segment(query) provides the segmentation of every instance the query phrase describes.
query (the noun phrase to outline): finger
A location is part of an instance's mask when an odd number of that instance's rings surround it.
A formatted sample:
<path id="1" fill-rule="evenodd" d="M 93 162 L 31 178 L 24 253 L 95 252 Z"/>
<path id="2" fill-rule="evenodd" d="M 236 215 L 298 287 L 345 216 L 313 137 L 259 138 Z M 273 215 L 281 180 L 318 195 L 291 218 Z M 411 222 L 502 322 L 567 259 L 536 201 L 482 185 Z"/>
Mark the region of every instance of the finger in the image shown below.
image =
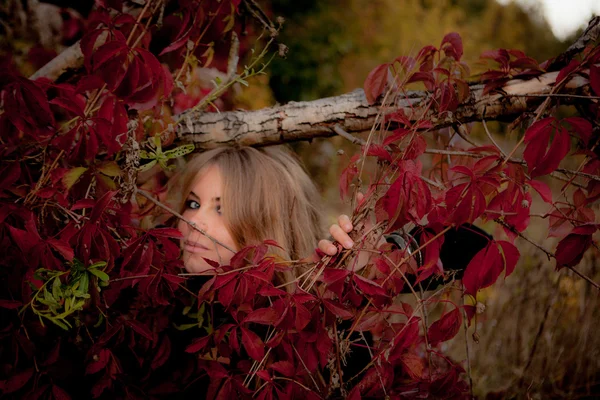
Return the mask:
<path id="1" fill-rule="evenodd" d="M 359 204 L 361 203 L 364 198 L 364 194 L 361 192 L 357 192 L 356 199 Z"/>
<path id="2" fill-rule="evenodd" d="M 319 249 L 326 254 L 332 256 L 336 254 L 337 253 L 337 249 L 335 245 L 334 245 L 328 240 L 323 239 L 319 241 L 318 246 Z"/>
<path id="3" fill-rule="evenodd" d="M 352 223 L 350 219 L 347 215 L 341 214 L 338 218 L 338 224 L 344 231 L 348 233 L 352 231 L 353 227 Z"/>
<path id="4" fill-rule="evenodd" d="M 333 238 L 340 243 L 341 243 L 343 247 L 347 249 L 351 249 L 353 247 L 354 243 L 350 237 L 348 235 L 339 225 L 335 224 L 330 227 L 329 231 Z"/>

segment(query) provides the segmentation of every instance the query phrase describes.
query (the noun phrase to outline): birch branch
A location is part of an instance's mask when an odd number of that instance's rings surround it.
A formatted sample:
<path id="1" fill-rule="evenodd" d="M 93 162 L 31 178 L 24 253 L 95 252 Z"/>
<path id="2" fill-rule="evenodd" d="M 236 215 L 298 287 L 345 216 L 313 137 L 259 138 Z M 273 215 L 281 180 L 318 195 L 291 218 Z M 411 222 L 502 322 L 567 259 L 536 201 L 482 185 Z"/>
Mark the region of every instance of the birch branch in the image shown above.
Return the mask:
<path id="1" fill-rule="evenodd" d="M 380 112 L 391 111 L 392 108 L 383 107 L 378 103 L 369 105 L 363 91 L 360 89 L 343 95 L 306 102 L 291 102 L 285 105 L 253 111 L 234 111 L 217 113 L 189 112 L 179 115 L 180 122 L 177 131 L 179 141 L 194 143 L 199 150 L 225 146 L 262 146 L 335 135 L 334 127 L 337 125 L 346 132 L 355 133 L 370 130 Z M 553 88 L 558 72 L 550 72 L 528 80 L 512 80 L 505 85 L 500 93 L 483 95 L 483 85 L 472 85 L 470 98 L 455 111 L 438 114 L 427 107 L 430 94 L 423 91 L 413 91 L 399 96 L 391 102 L 393 109 L 402 109 L 410 119 L 415 120 L 426 118 L 432 121 L 435 129 L 457 124 L 486 120 L 506 120 L 533 110 L 546 98 Z M 575 76 L 565 85 L 563 93 L 578 96 L 589 96 L 590 92 L 588 79 L 582 76 Z M 565 97 L 564 103 L 584 101 L 578 98 Z M 588 101 L 597 101 L 591 97 Z"/>

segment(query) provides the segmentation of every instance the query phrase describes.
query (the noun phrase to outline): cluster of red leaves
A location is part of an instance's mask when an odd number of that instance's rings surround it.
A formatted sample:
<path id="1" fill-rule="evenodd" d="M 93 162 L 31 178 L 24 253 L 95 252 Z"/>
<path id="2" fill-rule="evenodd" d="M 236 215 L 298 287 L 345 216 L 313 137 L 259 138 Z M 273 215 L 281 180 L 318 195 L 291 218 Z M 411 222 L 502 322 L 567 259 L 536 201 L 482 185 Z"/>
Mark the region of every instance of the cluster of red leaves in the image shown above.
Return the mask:
<path id="1" fill-rule="evenodd" d="M 169 106 L 174 95 L 173 78 L 190 52 L 184 45 L 191 39 L 199 47 L 195 58 L 201 61 L 205 45 L 221 35 L 224 29 L 223 17 L 236 14 L 239 1 L 223 2 L 182 1 L 172 6 L 159 18 L 160 7 L 153 6 L 154 16 L 146 14 L 137 19 L 123 12 L 122 1 L 96 1 L 97 8 L 84 20 L 65 14 L 74 26 L 64 40 L 79 40 L 84 57 L 84 68 L 64 75 L 59 83 L 42 78 L 34 81 L 21 77 L 13 66 L 0 76 L 0 241 L 0 322 L 0 394 L 4 397 L 47 399 L 140 397 L 178 392 L 197 377 L 185 372 L 194 360 L 183 351 L 173 322 L 192 297 L 183 288 L 182 265 L 179 259 L 179 231 L 169 228 L 142 230 L 136 217 L 140 213 L 119 190 L 127 175 L 137 172 L 124 170 L 123 153 L 128 136 L 142 143 L 147 137 L 144 127 L 170 118 Z M 62 292 L 58 313 L 68 310 L 67 297 L 85 280 L 86 299 L 82 309 L 67 317 L 73 328 L 67 331 L 33 312 L 35 307 L 42 307 L 49 273 L 61 273 L 57 289 Z M 180 385 L 172 385 L 164 371 L 175 371 Z M 164 18 L 163 29 L 158 29 L 156 22 Z M 131 119 L 138 119 L 137 124 L 127 127 Z"/>
<path id="2" fill-rule="evenodd" d="M 420 168 L 413 174 L 407 166 L 423 154 L 428 146 L 423 136 L 432 125 L 427 116 L 417 121 L 409 120 L 401 109 L 385 116 L 385 123 L 396 123 L 399 127 L 383 139 L 382 144 L 371 144 L 362 154 L 378 158 L 380 163 L 389 164 L 389 168 L 374 185 L 387 190 L 379 199 L 375 211 L 379 219 L 388 218 L 394 230 L 409 222 L 419 224 L 426 219 L 428 226 L 457 226 L 479 220 L 496 220 L 501 222 L 509 242 L 487 248 L 476 257 L 480 261 L 490 257 L 497 261 L 469 265 L 466 276 L 468 295 L 494 282 L 501 271 L 501 259 L 507 269 L 507 275 L 511 272 L 518 254 L 514 245 L 515 238 L 529 226 L 533 191 L 552 208 L 543 216 L 550 221 L 549 236 L 562 238 L 556 250 L 557 268 L 576 265 L 593 242 L 592 236 L 597 230 L 595 214 L 588 206 L 598 199 L 598 177 L 600 160 L 596 151 L 597 136 L 593 134 L 600 112 L 596 102 L 586 102 L 580 109 L 582 115 L 560 118 L 552 114 L 561 103 L 558 98 L 524 131 L 524 162 L 507 158 L 495 144 L 481 147 L 462 147 L 473 156 L 434 156 L 429 178 L 439 184 L 431 187 L 422 179 Z M 364 89 L 368 101 L 373 103 L 385 92 L 397 97 L 411 82 L 421 82 L 434 94 L 428 106 L 440 114 L 455 110 L 468 99 L 468 87 L 464 89 L 465 82 L 455 78 L 461 69 L 462 42 L 457 34 L 447 34 L 439 49 L 429 45 L 422 49 L 416 58 L 398 57 L 392 62 L 375 67 L 366 79 Z M 536 76 L 545 72 L 544 68 L 552 65 L 552 60 L 539 64 L 521 51 L 500 49 L 486 52 L 480 57 L 496 62 L 498 69 L 491 69 L 480 75 L 484 95 L 502 87 L 510 79 Z M 554 173 L 568 154 L 580 154 L 585 157 L 578 170 L 585 173 L 582 187 L 572 192 L 572 202 L 554 201 L 547 181 L 539 179 Z M 600 69 L 595 65 L 600 59 L 599 47 L 587 47 L 581 57 L 554 73 L 556 92 L 575 76 L 588 78 L 593 94 L 600 94 Z M 344 198 L 362 160 L 357 155 L 343 173 L 340 188 Z M 487 266 L 494 271 L 487 279 L 480 278 L 489 273 L 480 271 Z M 571 174 L 568 184 L 562 188 L 563 194 L 576 177 Z M 415 197 L 419 199 L 417 206 L 412 202 Z M 476 276 L 469 277 L 471 270 Z"/>
<path id="3" fill-rule="evenodd" d="M 505 238 L 492 240 L 474 256 L 466 268 L 462 279 L 463 295 L 476 299 L 478 291 L 494 284 L 504 271 L 507 277 L 513 272 L 520 256 L 515 240 L 528 228 L 532 217 L 532 202 L 539 199 L 552 208 L 541 217 L 549 221 L 548 237 L 560 238 L 554 255 L 558 269 L 577 265 L 594 243 L 593 237 L 598 229 L 595 213 L 589 206 L 598 199 L 599 156 L 595 150 L 598 137 L 593 131 L 599 125 L 600 109 L 594 101 L 586 102 L 580 109 L 581 116 L 558 117 L 552 113 L 562 104 L 559 97 L 541 110 L 540 117 L 525 129 L 522 144 L 524 161 L 508 157 L 493 143 L 480 147 L 464 146 L 455 150 L 425 158 L 428 147 L 426 135 L 432 124 L 429 118 L 455 111 L 469 99 L 469 88 L 459 72 L 465 69 L 461 64 L 462 44 L 458 34 L 448 34 L 439 47 L 427 46 L 415 58 L 401 57 L 373 69 L 365 81 L 364 89 L 368 101 L 373 104 L 383 95 L 392 97 L 401 96 L 409 83 L 420 82 L 433 94 L 427 104 L 431 112 L 416 121 L 406 116 L 402 109 L 385 114 L 384 123 L 397 128 L 384 136 L 380 143 L 372 142 L 350 161 L 340 180 L 341 198 L 348 196 L 352 182 L 362 168 L 360 164 L 370 157 L 382 166 L 367 192 L 366 201 L 373 205 L 376 222 L 384 224 L 387 232 L 416 225 L 426 232 L 440 233 L 466 223 L 495 221 L 499 226 L 494 235 Z M 479 77 L 484 84 L 484 95 L 501 88 L 511 79 L 541 75 L 550 62 L 540 65 L 520 51 L 500 49 L 483 54 L 482 58 L 494 60 L 500 66 L 498 70 L 489 70 Z M 596 65 L 600 58 L 599 48 L 589 47 L 581 57 L 554 74 L 557 93 L 571 78 L 578 75 L 589 79 L 591 89 L 597 96 L 599 92 L 600 73 Z M 444 266 L 437 262 L 441 245 L 440 235 L 422 235 L 419 245 L 426 248 L 422 266 L 416 270 L 406 267 L 403 273 L 416 276 L 416 282 L 444 273 Z M 546 177 L 556 172 L 568 154 L 584 156 L 578 171 L 567 176 L 568 183 L 562 187 L 562 195 L 568 192 L 567 202 L 554 200 Z M 445 332 L 452 338 L 460 321 L 459 306 L 430 325 L 427 334 L 430 346 L 438 343 Z M 475 313 L 475 306 L 464 305 L 469 322 Z M 421 159 L 433 166 L 427 174 L 422 173 Z M 388 278 L 373 281 L 385 290 Z M 395 271 L 389 267 L 378 271 L 387 276 Z M 569 187 L 576 178 L 580 188 Z M 378 260 L 377 266 L 387 264 Z M 580 170 L 586 174 L 576 176 Z M 371 304 L 381 304 L 373 299 Z M 430 377 L 436 370 L 429 370 Z"/>

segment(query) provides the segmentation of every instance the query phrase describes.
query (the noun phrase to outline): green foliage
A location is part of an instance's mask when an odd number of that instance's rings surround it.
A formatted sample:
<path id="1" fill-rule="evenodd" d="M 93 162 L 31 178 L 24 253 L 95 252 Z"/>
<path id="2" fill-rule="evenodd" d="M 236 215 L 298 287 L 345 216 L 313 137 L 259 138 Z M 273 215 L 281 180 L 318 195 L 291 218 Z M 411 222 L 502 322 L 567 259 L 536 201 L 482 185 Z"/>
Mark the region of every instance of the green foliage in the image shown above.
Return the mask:
<path id="1" fill-rule="evenodd" d="M 37 269 L 34 275 L 35 279 L 44 283 L 39 288 L 33 287 L 35 292 L 30 303 L 22 308 L 22 313 L 30 306 L 33 313 L 39 317 L 41 324 L 46 319 L 63 329 L 68 330 L 73 325 L 66 319 L 84 308 L 86 302 L 90 297 L 90 282 L 98 292 L 104 287 L 108 285 L 109 275 L 100 268 L 106 267 L 106 262 L 96 262 L 86 268 L 79 260 L 74 259 L 71 265 L 71 269 L 67 271 L 58 271 L 41 268 Z"/>

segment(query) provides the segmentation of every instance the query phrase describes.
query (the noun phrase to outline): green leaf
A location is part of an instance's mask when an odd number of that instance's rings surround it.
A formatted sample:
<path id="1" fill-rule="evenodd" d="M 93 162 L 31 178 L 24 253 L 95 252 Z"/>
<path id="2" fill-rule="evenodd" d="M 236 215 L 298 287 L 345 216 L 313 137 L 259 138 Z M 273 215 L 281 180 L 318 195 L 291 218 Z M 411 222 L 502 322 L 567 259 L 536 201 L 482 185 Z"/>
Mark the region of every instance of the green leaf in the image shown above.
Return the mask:
<path id="1" fill-rule="evenodd" d="M 77 311 L 82 310 L 85 303 L 85 300 L 76 300 L 72 305 L 72 309 L 75 311 Z"/>
<path id="2" fill-rule="evenodd" d="M 157 162 L 155 159 L 153 160 L 140 166 L 139 165 L 138 171 L 143 172 L 151 169 Z"/>
<path id="3" fill-rule="evenodd" d="M 118 165 L 115 161 L 112 161 L 105 164 L 98 168 L 99 171 L 103 174 L 107 176 L 114 177 L 118 177 L 122 175 L 122 171 Z"/>
<path id="4" fill-rule="evenodd" d="M 110 278 L 106 273 L 100 270 L 93 268 L 88 269 L 88 271 L 99 279 L 104 282 L 108 282 Z"/>
<path id="5" fill-rule="evenodd" d="M 56 325 L 67 331 L 69 330 L 69 326 L 67 326 L 67 324 L 57 319 L 47 317 L 48 319 Z"/>
<path id="6" fill-rule="evenodd" d="M 76 295 L 82 296 L 80 295 L 88 294 L 89 288 L 89 277 L 87 273 L 83 273 L 80 278 L 79 281 L 79 286 L 77 290 Z"/>
<path id="7" fill-rule="evenodd" d="M 52 286 L 52 294 L 54 298 L 58 300 L 59 298 L 63 297 L 63 293 L 61 289 L 61 282 L 59 278 L 55 277 Z"/>
<path id="8" fill-rule="evenodd" d="M 165 152 L 164 153 L 164 154 L 167 159 L 171 159 L 181 157 L 186 155 L 194 151 L 196 145 L 192 144 L 187 144 L 185 145 L 179 146 L 174 149 L 169 150 Z"/>
<path id="9" fill-rule="evenodd" d="M 104 316 L 101 312 L 99 315 L 99 317 L 97 322 L 94 326 L 94 328 L 98 328 L 104 321 Z"/>
<path id="10" fill-rule="evenodd" d="M 199 327 L 197 323 L 188 323 L 190 324 L 185 324 L 179 325 L 173 324 L 176 329 L 181 331 L 190 329 L 195 327 Z"/>
<path id="11" fill-rule="evenodd" d="M 99 261 L 89 266 L 88 268 L 97 268 L 104 267 L 108 264 L 104 261 Z"/>
<path id="12" fill-rule="evenodd" d="M 87 167 L 75 167 L 69 171 L 63 176 L 62 181 L 67 191 L 69 190 L 88 169 Z"/>
<path id="13" fill-rule="evenodd" d="M 48 298 L 39 298 L 38 296 L 37 301 L 40 303 L 49 307 L 53 308 L 53 309 L 58 307 L 59 306 L 57 302 L 52 299 L 53 300 L 48 300 Z M 47 292 L 50 296 L 49 292 Z"/>

